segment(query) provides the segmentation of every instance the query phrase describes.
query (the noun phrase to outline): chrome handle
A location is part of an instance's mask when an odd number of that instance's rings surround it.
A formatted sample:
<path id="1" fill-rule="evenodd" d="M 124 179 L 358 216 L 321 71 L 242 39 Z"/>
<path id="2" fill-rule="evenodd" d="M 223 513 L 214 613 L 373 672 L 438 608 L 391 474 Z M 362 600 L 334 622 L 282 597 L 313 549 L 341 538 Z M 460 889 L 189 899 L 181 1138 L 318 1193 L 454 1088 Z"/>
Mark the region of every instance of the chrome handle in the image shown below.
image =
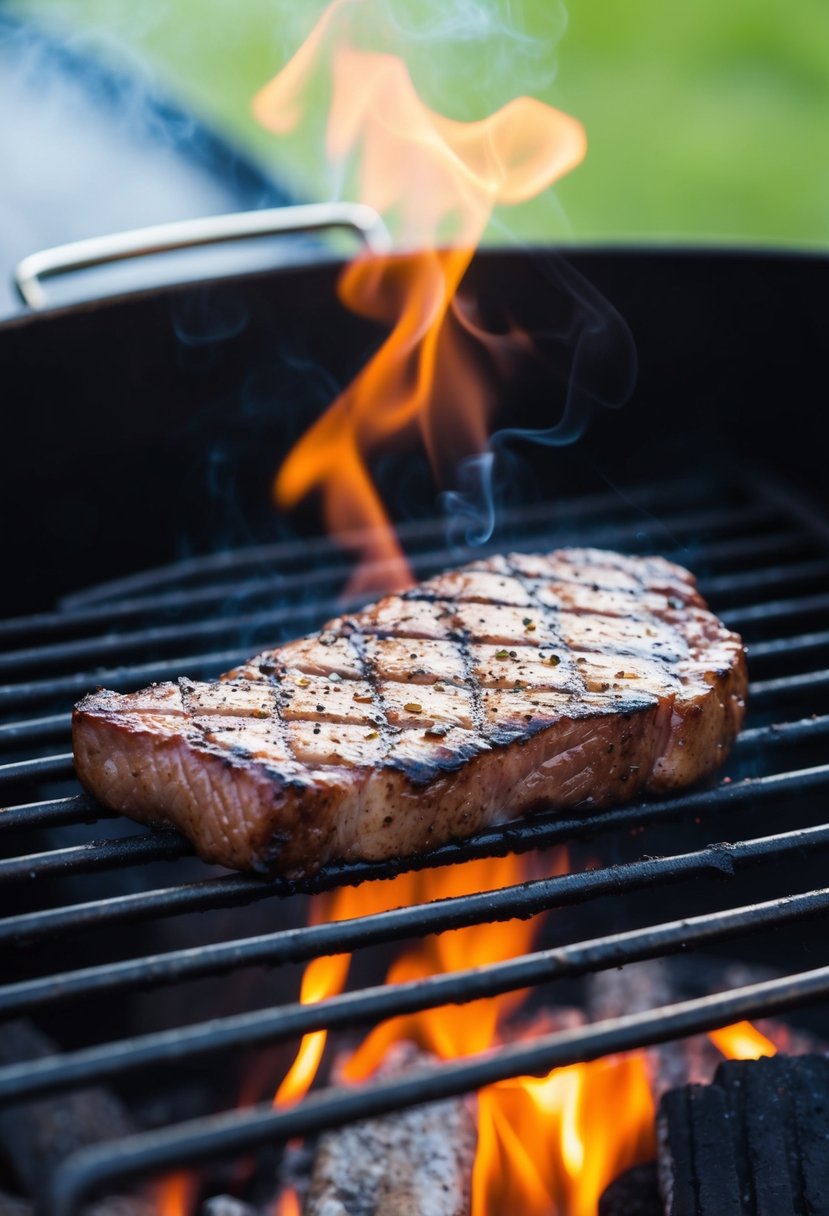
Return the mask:
<path id="1" fill-rule="evenodd" d="M 371 252 L 381 254 L 391 251 L 391 238 L 381 216 L 370 207 L 360 204 L 338 202 L 289 206 L 179 221 L 80 241 L 37 252 L 21 260 L 14 273 L 14 283 L 20 298 L 33 310 L 43 309 L 47 303 L 42 281 L 70 271 L 81 270 L 154 254 L 251 238 L 343 228 L 356 232 Z"/>

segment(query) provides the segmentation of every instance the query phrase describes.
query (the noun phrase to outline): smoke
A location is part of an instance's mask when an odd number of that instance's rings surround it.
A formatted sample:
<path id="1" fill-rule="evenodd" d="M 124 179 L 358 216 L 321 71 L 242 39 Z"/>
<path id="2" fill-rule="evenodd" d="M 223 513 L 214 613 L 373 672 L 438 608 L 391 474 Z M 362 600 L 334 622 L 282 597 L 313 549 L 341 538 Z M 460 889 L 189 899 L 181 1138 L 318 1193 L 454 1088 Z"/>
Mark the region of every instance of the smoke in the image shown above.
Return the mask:
<path id="1" fill-rule="evenodd" d="M 547 290 L 555 323 L 522 336 L 529 340 L 516 345 L 512 334 L 510 338 L 490 336 L 485 340 L 495 368 L 498 364 L 499 345 L 510 355 L 501 366 L 502 396 L 506 396 L 516 348 L 540 365 L 537 370 L 551 388 L 550 419 L 539 418 L 537 426 L 503 426 L 490 437 L 485 452 L 459 462 L 455 488 L 440 495 L 448 545 L 474 547 L 487 543 L 494 533 L 503 499 L 526 496 L 531 475 L 518 450 L 527 445 L 560 449 L 574 444 L 585 435 L 598 409 L 619 410 L 630 400 L 638 375 L 638 358 L 634 339 L 624 319 L 602 293 L 560 255 L 536 256 L 536 267 Z M 552 400 L 554 386 L 560 386 L 556 401 Z M 550 498 L 549 487 L 543 496 Z"/>
<path id="2" fill-rule="evenodd" d="M 443 513 L 447 518 L 447 541 L 450 548 L 459 546 L 476 547 L 485 544 L 492 536 L 495 525 L 495 507 L 493 481 L 494 452 L 489 451 L 467 458 L 461 462 L 458 471 L 458 489 L 444 492 L 439 496 Z"/>
<path id="3" fill-rule="evenodd" d="M 536 332 L 533 336 L 537 347 L 551 362 L 551 372 L 569 364 L 564 406 L 558 418 L 548 426 L 539 428 L 505 427 L 495 433 L 490 442 L 494 448 L 519 440 L 555 447 L 562 447 L 576 442 L 587 430 L 597 406 L 613 410 L 621 408 L 631 397 L 638 371 L 638 358 L 633 338 L 626 322 L 606 298 L 581 274 L 560 257 L 545 259 L 541 267 L 566 313 L 558 326 Z"/>
<path id="4" fill-rule="evenodd" d="M 567 28 L 567 11 L 561 0 L 525 6 L 520 0 L 447 0 L 442 5 L 416 0 L 383 0 L 382 9 L 388 28 L 398 45 L 412 51 L 413 73 L 419 86 L 441 107 L 461 118 L 477 117 L 519 94 L 541 94 L 554 82 L 557 66 L 557 47 Z M 479 113 L 457 113 L 465 107 Z"/>

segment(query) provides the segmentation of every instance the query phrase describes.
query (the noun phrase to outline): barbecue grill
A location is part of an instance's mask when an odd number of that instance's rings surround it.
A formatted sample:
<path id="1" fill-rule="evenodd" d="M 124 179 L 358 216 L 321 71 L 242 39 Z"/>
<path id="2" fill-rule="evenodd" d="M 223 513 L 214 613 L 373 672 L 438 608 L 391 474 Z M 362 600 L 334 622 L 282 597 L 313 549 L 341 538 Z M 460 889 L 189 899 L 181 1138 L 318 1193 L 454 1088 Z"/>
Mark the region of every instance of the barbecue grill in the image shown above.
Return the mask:
<path id="1" fill-rule="evenodd" d="M 180 675 L 208 678 L 249 657 L 259 646 L 307 632 L 341 609 L 349 554 L 320 536 L 312 513 L 278 526 L 262 504 L 280 449 L 378 338 L 371 328 L 336 311 L 333 263 L 176 289 L 15 321 L 0 332 L 16 403 L 2 493 L 15 525 L 5 543 L 13 617 L 0 623 L 3 885 L 1 1017 L 29 1016 L 55 1034 L 63 1050 L 40 1060 L 0 1066 L 0 1100 L 5 1108 L 105 1081 L 127 1095 L 286 1043 L 314 1029 L 362 1030 L 392 1015 L 538 986 L 554 1001 L 590 973 L 695 949 L 758 962 L 781 976 L 500 1048 L 490 1054 L 347 1090 L 318 1090 L 296 1107 L 233 1109 L 235 1094 L 216 1086 L 211 1107 L 74 1155 L 59 1169 L 44 1210 L 70 1216 L 93 1194 L 118 1193 L 128 1182 L 222 1158 L 237 1159 L 298 1136 L 522 1075 L 784 1011 L 829 1037 L 829 966 L 821 919 L 829 910 L 829 889 L 822 885 L 829 715 L 824 713 L 829 671 L 829 519 L 819 502 L 826 427 L 810 402 L 824 360 L 816 339 L 829 269 L 824 259 L 717 251 L 481 254 L 468 285 L 487 308 L 492 297 L 551 348 L 561 388 L 551 400 L 550 363 L 542 361 L 511 388 L 513 417 L 540 429 L 559 414 L 579 367 L 571 346 L 598 332 L 595 352 L 623 382 L 631 364 L 623 316 L 639 356 L 639 379 L 629 406 L 594 416 L 586 438 L 570 452 L 521 448 L 531 502 L 511 492 L 484 547 L 451 544 L 429 494 L 397 505 L 403 542 L 420 577 L 485 552 L 589 544 L 674 557 L 695 570 L 709 604 L 748 641 L 752 693 L 747 725 L 724 772 L 705 788 L 600 813 L 535 816 L 415 859 L 331 866 L 300 882 L 226 873 L 201 864 L 176 832 L 147 832 L 102 809 L 74 783 L 68 746 L 70 705 L 96 684 L 124 690 Z M 297 1004 L 294 964 L 477 923 L 524 917 L 551 908 L 553 943 L 507 962 L 392 987 L 369 983 L 313 1007 Z M 570 845 L 570 872 L 515 886 L 335 923 L 303 926 L 305 896 L 344 883 L 367 882 L 413 868 L 560 845 Z M 203 343 L 181 337 L 184 316 L 204 325 Z M 19 469 L 21 451 L 42 456 L 33 480 Z M 292 408 L 274 419 L 262 404 L 269 391 Z M 214 499 L 195 497 L 213 478 Z"/>

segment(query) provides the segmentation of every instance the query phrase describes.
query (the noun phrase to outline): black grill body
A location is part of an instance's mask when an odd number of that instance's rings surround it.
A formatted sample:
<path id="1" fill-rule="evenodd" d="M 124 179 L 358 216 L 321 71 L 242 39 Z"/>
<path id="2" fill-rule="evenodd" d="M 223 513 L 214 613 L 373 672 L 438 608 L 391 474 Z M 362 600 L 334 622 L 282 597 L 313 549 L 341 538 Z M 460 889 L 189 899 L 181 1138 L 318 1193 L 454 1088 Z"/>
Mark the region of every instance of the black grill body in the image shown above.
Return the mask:
<path id="1" fill-rule="evenodd" d="M 593 420 L 584 439 L 567 451 L 505 443 L 506 480 L 490 550 L 588 543 L 676 558 L 694 570 L 710 603 L 749 643 L 752 686 L 748 725 L 724 771 L 708 787 L 599 814 L 536 817 L 413 860 L 331 867 L 307 882 L 267 881 L 203 866 L 174 832 L 148 833 L 98 807 L 73 781 L 67 717 L 75 699 L 97 684 L 124 689 L 179 675 L 210 677 L 269 643 L 314 629 L 339 608 L 350 556 L 320 537 L 313 512 L 286 522 L 271 511 L 267 489 L 279 453 L 378 339 L 376 333 L 339 315 L 330 266 L 181 291 L 17 322 L 0 331 L 12 388 L 14 441 L 3 453 L 9 612 L 0 629 L 2 897 L 0 1017 L 31 1016 L 57 1038 L 63 1052 L 42 1062 L 0 1067 L 0 1101 L 8 1106 L 104 1080 L 132 1100 L 190 1077 L 202 1101 L 163 1127 L 70 1159 L 56 1182 L 51 1211 L 75 1213 L 91 1190 L 116 1191 L 127 1180 L 256 1149 L 383 1110 L 760 1015 L 783 1013 L 829 1039 L 829 965 L 825 929 L 829 713 L 829 527 L 822 503 L 826 423 L 814 402 L 824 358 L 818 338 L 828 268 L 822 259 L 722 253 L 601 253 L 568 256 L 493 253 L 481 257 L 467 286 L 494 323 L 506 316 L 536 332 L 542 356 L 517 376 L 498 414 L 500 425 L 550 427 L 572 402 Z M 547 1000 L 573 1002 L 590 972 L 689 950 L 758 963 L 771 978 L 687 1001 L 347 1093 L 321 1091 L 292 1111 L 234 1110 L 242 1059 L 278 1076 L 303 1032 L 325 1026 L 354 1033 L 398 1012 L 532 986 Z M 379 987 L 381 970 L 356 993 L 315 1008 L 297 1006 L 299 965 L 320 954 L 373 951 L 432 931 L 552 909 L 543 951 L 477 972 L 433 979 L 408 990 Z M 404 869 L 567 843 L 571 872 L 502 891 L 306 928 L 307 894 L 339 884 L 370 881 Z M 401 534 L 422 576 L 472 554 L 448 540 L 417 458 L 409 458 Z M 612 411 L 630 382 L 638 359 L 636 386 L 627 406 Z M 400 480 L 399 457 L 378 475 Z"/>

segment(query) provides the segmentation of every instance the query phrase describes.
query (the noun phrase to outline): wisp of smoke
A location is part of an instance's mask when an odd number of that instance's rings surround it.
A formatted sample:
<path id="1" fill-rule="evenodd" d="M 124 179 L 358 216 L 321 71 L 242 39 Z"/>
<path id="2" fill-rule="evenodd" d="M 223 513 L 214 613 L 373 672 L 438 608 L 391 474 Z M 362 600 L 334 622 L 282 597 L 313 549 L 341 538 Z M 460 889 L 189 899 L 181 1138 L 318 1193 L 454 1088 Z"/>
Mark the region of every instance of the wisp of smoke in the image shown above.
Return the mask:
<path id="1" fill-rule="evenodd" d="M 562 379 L 563 369 L 568 368 L 563 407 L 549 426 L 500 428 L 490 438 L 485 452 L 462 461 L 457 472 L 457 488 L 439 495 L 450 545 L 478 546 L 487 543 L 494 532 L 497 516 L 499 482 L 512 487 L 517 473 L 510 451 L 522 442 L 558 448 L 574 444 L 586 433 L 597 407 L 616 410 L 628 403 L 636 381 L 638 365 L 636 347 L 627 323 L 601 292 L 562 258 L 549 256 L 542 266 L 562 307 L 558 325 L 531 334 L 534 346 L 549 367 L 550 382 Z"/>
<path id="2" fill-rule="evenodd" d="M 464 546 L 479 546 L 486 543 L 491 537 L 495 527 L 495 507 L 493 487 L 493 473 L 494 455 L 491 450 L 480 454 L 471 456 L 462 461 L 458 470 L 458 489 L 444 492 L 439 496 L 443 512 L 447 520 L 447 539 L 449 547 Z"/>

